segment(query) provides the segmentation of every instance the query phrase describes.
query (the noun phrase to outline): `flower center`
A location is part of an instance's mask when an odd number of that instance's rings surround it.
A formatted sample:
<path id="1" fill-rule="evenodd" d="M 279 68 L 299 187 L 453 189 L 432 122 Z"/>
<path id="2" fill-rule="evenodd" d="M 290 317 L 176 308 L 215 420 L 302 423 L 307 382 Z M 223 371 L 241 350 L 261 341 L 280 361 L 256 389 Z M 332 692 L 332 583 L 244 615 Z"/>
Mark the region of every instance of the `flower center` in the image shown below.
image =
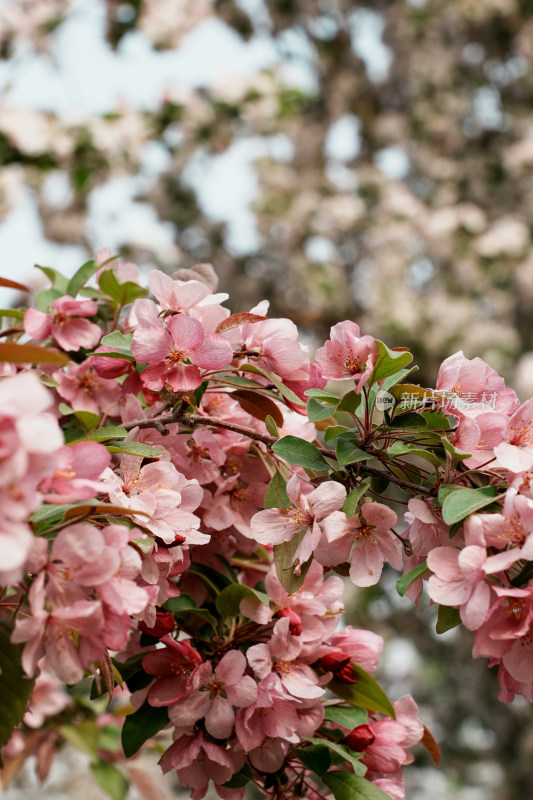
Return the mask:
<path id="1" fill-rule="evenodd" d="M 186 357 L 185 351 L 183 350 L 172 349 L 169 354 L 165 359 L 165 364 L 170 367 L 178 366 L 182 364 Z"/>

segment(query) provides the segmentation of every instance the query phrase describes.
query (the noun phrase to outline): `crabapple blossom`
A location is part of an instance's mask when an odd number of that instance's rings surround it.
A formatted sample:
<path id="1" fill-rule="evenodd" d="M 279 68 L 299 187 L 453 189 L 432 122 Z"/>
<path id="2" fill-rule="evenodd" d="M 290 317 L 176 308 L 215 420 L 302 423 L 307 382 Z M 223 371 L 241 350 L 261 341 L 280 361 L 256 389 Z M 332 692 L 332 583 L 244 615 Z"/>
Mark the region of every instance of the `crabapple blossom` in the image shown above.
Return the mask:
<path id="1" fill-rule="evenodd" d="M 92 300 L 76 300 L 69 296 L 62 296 L 52 302 L 49 313 L 30 308 L 24 313 L 24 331 L 38 341 L 44 339 L 51 335 L 62 349 L 69 351 L 76 351 L 83 347 L 86 351 L 96 346 L 102 337 L 102 328 L 85 318 L 95 316 L 99 310 L 96 302 Z"/>
<path id="2" fill-rule="evenodd" d="M 355 392 L 359 394 L 373 372 L 379 353 L 379 348 L 374 338 L 368 335 L 361 337 L 359 326 L 355 323 L 346 320 L 331 327 L 330 338 L 323 347 L 318 349 L 315 354 L 316 361 L 322 371 L 324 377 L 335 380 L 343 380 L 347 378 L 353 378 L 356 382 Z"/>

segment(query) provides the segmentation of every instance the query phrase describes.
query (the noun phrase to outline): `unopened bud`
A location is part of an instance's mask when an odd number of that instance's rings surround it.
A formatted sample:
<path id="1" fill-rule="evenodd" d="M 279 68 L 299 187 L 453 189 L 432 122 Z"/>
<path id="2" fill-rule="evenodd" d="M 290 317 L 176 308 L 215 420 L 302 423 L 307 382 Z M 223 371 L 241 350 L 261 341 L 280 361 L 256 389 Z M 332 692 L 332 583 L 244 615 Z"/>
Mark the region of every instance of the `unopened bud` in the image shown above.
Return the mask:
<path id="1" fill-rule="evenodd" d="M 351 662 L 351 656 L 341 651 L 335 651 L 325 655 L 315 664 L 320 668 L 333 673 L 335 678 L 340 682 L 354 684 L 357 680 L 357 676 L 354 668 Z"/>
<path id="2" fill-rule="evenodd" d="M 154 626 L 150 627 L 144 622 L 139 622 L 139 629 L 143 632 L 155 638 L 161 638 L 174 629 L 175 625 L 175 621 L 171 612 L 161 610 L 157 610 L 156 615 L 156 621 Z"/>
<path id="3" fill-rule="evenodd" d="M 364 752 L 375 740 L 375 736 L 370 725 L 368 724 L 364 724 L 355 728 L 346 736 L 345 743 L 348 748 L 357 752 Z"/>
<path id="4" fill-rule="evenodd" d="M 301 619 L 297 613 L 290 608 L 286 607 L 277 612 L 276 616 L 279 618 L 285 617 L 289 617 L 289 630 L 290 634 L 296 636 L 300 636 L 302 632 L 302 624 Z"/>

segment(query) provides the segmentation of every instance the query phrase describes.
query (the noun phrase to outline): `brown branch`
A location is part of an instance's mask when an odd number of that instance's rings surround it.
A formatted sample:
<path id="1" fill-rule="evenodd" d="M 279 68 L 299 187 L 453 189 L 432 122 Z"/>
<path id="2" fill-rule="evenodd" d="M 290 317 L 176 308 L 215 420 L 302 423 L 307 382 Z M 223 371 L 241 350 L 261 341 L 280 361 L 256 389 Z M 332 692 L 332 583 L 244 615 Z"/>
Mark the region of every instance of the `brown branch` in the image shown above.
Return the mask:
<path id="1" fill-rule="evenodd" d="M 277 437 L 262 433 L 252 428 L 216 418 L 192 413 L 185 413 L 181 407 L 176 412 L 154 419 L 142 419 L 127 423 L 123 426 L 127 431 L 137 427 L 141 429 L 154 428 L 160 430 L 166 425 L 180 422 L 188 426 L 209 425 L 229 430 L 265 444 L 269 448 L 278 441 Z M 365 465 L 360 469 L 369 475 L 388 479 L 391 482 L 403 488 L 422 494 L 431 495 L 431 490 L 382 471 Z M 317 448 L 321 454 L 332 459 L 336 459 L 336 452 L 320 446 Z"/>

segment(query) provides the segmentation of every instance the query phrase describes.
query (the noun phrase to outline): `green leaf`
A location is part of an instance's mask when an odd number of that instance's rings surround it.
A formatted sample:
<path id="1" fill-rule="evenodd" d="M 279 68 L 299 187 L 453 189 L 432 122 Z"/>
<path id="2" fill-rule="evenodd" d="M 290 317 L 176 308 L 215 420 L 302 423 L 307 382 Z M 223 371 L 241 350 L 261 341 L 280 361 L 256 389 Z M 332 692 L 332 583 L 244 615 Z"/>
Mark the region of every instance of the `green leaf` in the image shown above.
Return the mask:
<path id="1" fill-rule="evenodd" d="M 9 308 L 7 309 L 0 309 L 0 317 L 5 317 L 14 318 L 22 320 L 25 314 L 25 311 L 19 309 Z"/>
<path id="2" fill-rule="evenodd" d="M 104 792 L 113 800 L 124 800 L 129 790 L 129 782 L 121 771 L 112 763 L 104 760 L 100 760 L 91 764 L 91 770 L 97 782 Z"/>
<path id="3" fill-rule="evenodd" d="M 350 772 L 344 771 L 334 771 L 327 774 L 322 778 L 324 782 L 333 793 L 335 800 L 390 800 L 390 796 L 374 784 L 362 777 L 357 776 Z"/>
<path id="4" fill-rule="evenodd" d="M 352 662 L 352 666 L 355 672 L 357 679 L 356 684 L 349 684 L 343 683 L 334 679 L 328 683 L 328 688 L 344 700 L 352 705 L 383 713 L 395 719 L 395 713 L 392 704 L 387 696 L 375 679 L 360 666 Z"/>
<path id="5" fill-rule="evenodd" d="M 34 684 L 34 680 L 27 677 L 24 672 L 21 663 L 22 645 L 11 643 L 11 636 L 12 624 L 3 618 L 0 622 L 0 747 L 6 744 L 10 738 L 14 728 L 20 723 L 27 707 Z"/>
<path id="6" fill-rule="evenodd" d="M 359 485 L 350 491 L 343 505 L 342 509 L 347 516 L 353 517 L 357 509 L 359 502 L 371 485 L 370 479 L 367 478 Z"/>
<path id="7" fill-rule="evenodd" d="M 361 776 L 365 774 L 367 770 L 366 766 L 361 761 L 362 754 L 352 751 L 345 745 L 329 741 L 328 740 L 327 745 L 330 752 L 336 754 L 339 758 L 334 759 L 335 762 L 339 762 L 345 766 L 347 762 L 352 766 L 355 774 Z M 325 741 L 311 736 L 308 740 L 314 744 L 318 744 Z"/>
<path id="8" fill-rule="evenodd" d="M 354 706 L 326 706 L 324 710 L 324 715 L 325 719 L 340 725 L 350 730 L 360 725 L 365 724 L 368 720 L 367 712 L 362 708 Z"/>
<path id="9" fill-rule="evenodd" d="M 118 279 L 115 273 L 111 268 L 103 271 L 100 275 L 98 282 L 101 290 L 110 297 L 118 304 L 122 306 L 129 304 L 140 298 L 144 298 L 148 296 L 148 289 L 140 286 L 137 283 L 128 281 L 123 282 Z"/>
<path id="10" fill-rule="evenodd" d="M 322 740 L 316 739 L 315 741 L 320 743 L 311 745 L 306 747 L 300 746 L 295 746 L 291 747 L 292 751 L 301 762 L 305 766 L 319 776 L 323 776 L 327 772 L 331 765 L 331 758 L 329 749 L 326 743 Z"/>
<path id="11" fill-rule="evenodd" d="M 488 486 L 475 489 L 462 488 L 447 495 L 443 502 L 442 511 L 444 522 L 448 525 L 452 525 L 463 520 L 468 516 L 491 504 L 499 496 L 496 487 Z"/>
<path id="12" fill-rule="evenodd" d="M 444 436 L 442 438 L 442 444 L 445 450 L 451 457 L 454 462 L 462 461 L 472 456 L 472 454 L 458 449 Z"/>
<path id="13" fill-rule="evenodd" d="M 338 410 L 346 411 L 352 414 L 355 413 L 361 402 L 362 394 L 356 394 L 354 390 L 351 390 L 343 396 L 338 406 Z"/>
<path id="14" fill-rule="evenodd" d="M 159 448 L 139 442 L 133 441 L 119 442 L 121 441 L 110 441 L 106 446 L 110 453 L 123 453 L 136 456 L 140 456 L 146 458 L 161 458 L 163 454 Z"/>
<path id="15" fill-rule="evenodd" d="M 39 535 L 54 527 L 58 524 L 63 521 L 65 513 L 72 508 L 75 508 L 77 504 L 67 504 L 59 505 L 45 504 L 32 515 L 30 516 L 30 520 L 33 524 L 35 535 Z"/>
<path id="16" fill-rule="evenodd" d="M 305 406 L 305 404 L 294 392 L 284 385 L 278 376 L 254 365 L 250 364 L 243 364 L 241 368 L 243 371 L 247 371 L 262 375 L 268 379 L 278 390 L 282 396 L 290 402 L 301 406 Z"/>
<path id="17" fill-rule="evenodd" d="M 245 763 L 239 772 L 235 773 L 229 781 L 222 785 L 227 788 L 241 788 L 247 785 L 249 781 L 253 779 L 253 774 L 249 765 Z"/>
<path id="18" fill-rule="evenodd" d="M 372 382 L 378 381 L 388 377 L 394 375 L 407 366 L 412 361 L 413 357 L 411 353 L 407 351 L 394 351 L 388 348 L 383 342 L 376 340 L 379 348 L 379 352 L 380 356 L 377 362 L 376 368 L 371 378 Z"/>
<path id="19" fill-rule="evenodd" d="M 232 584 L 221 591 L 217 597 L 215 603 L 217 609 L 223 619 L 237 616 L 240 612 L 240 603 L 246 597 L 252 597 L 256 599 L 268 608 L 270 607 L 270 601 L 268 595 L 262 592 L 257 591 L 248 586 L 241 584 Z"/>
<path id="20" fill-rule="evenodd" d="M 97 758 L 99 743 L 99 735 L 100 731 L 94 718 L 84 720 L 75 724 L 67 725 L 62 725 L 59 729 L 61 736 L 70 744 L 77 749 L 93 758 Z"/>
<path id="21" fill-rule="evenodd" d="M 304 395 L 311 398 L 316 398 L 324 402 L 333 405 L 337 405 L 340 398 L 336 395 L 321 389 L 309 389 L 304 392 Z"/>
<path id="22" fill-rule="evenodd" d="M 133 334 L 124 334 L 119 331 L 114 331 L 102 337 L 100 344 L 110 347 L 117 351 L 122 351 L 131 354 L 131 345 Z"/>
<path id="23" fill-rule="evenodd" d="M 291 541 L 285 542 L 274 546 L 273 550 L 276 573 L 279 580 L 289 595 L 292 594 L 300 588 L 312 562 L 312 555 L 306 563 L 301 565 L 300 574 L 295 574 L 294 570 L 297 565 L 293 565 L 293 561 L 296 550 L 306 533 L 306 530 L 297 532 Z"/>
<path id="24" fill-rule="evenodd" d="M 427 429 L 427 421 L 421 414 L 413 412 L 409 412 L 401 414 L 397 414 L 390 424 L 391 427 L 409 430 L 416 430 Z"/>
<path id="25" fill-rule="evenodd" d="M 63 295 L 67 294 L 68 280 L 65 276 L 56 270 L 50 267 L 46 267 L 36 264 L 34 266 L 45 274 L 45 275 L 49 280 L 53 289 L 58 290 Z"/>
<path id="26" fill-rule="evenodd" d="M 369 455 L 356 446 L 360 443 L 354 438 L 352 433 L 347 434 L 343 434 L 337 437 L 335 445 L 336 451 L 336 458 L 340 465 L 344 466 L 369 459 Z"/>
<path id="27" fill-rule="evenodd" d="M 331 416 L 335 409 L 335 407 L 331 405 L 324 405 L 312 396 L 307 403 L 307 414 L 309 421 L 314 422 L 320 421 Z"/>
<path id="28" fill-rule="evenodd" d="M 276 472 L 269 483 L 265 494 L 264 505 L 264 509 L 275 508 L 286 508 L 290 507 L 291 503 L 286 490 L 286 483 L 282 476 L 277 472 Z"/>
<path id="29" fill-rule="evenodd" d="M 254 380 L 238 375 L 230 374 L 222 375 L 217 373 L 216 381 L 226 383 L 229 385 L 233 385 L 258 389 L 264 389 L 264 385 Z"/>
<path id="30" fill-rule="evenodd" d="M 456 608 L 439 605 L 438 610 L 438 615 L 436 625 L 436 631 L 438 634 L 442 634 L 461 624 L 459 609 Z"/>
<path id="31" fill-rule="evenodd" d="M 167 726 L 169 721 L 166 707 L 153 707 L 146 701 L 133 713 L 126 716 L 122 730 L 122 734 L 121 739 L 124 752 L 127 758 L 132 757 L 142 746 L 145 742 Z"/>
<path id="32" fill-rule="evenodd" d="M 35 305 L 36 309 L 44 312 L 48 312 L 49 308 L 56 299 L 63 296 L 63 293 L 58 290 L 53 288 L 49 288 L 37 293 L 35 297 Z"/>
<path id="33" fill-rule="evenodd" d="M 279 430 L 275 420 L 271 415 L 266 415 L 264 422 L 267 430 L 270 435 L 275 437 L 279 437 Z"/>
<path id="34" fill-rule="evenodd" d="M 75 298 L 79 291 L 97 270 L 101 265 L 93 259 L 91 259 L 80 267 L 69 281 L 67 287 L 67 293 Z"/>
<path id="35" fill-rule="evenodd" d="M 316 446 L 306 441 L 294 436 L 289 435 L 284 437 L 272 445 L 272 450 L 278 455 L 294 465 L 302 466 L 308 469 L 320 472 L 324 472 L 329 470 L 329 466 L 325 459 Z"/>
<path id="36" fill-rule="evenodd" d="M 450 430 L 450 419 L 441 411 L 431 411 L 422 411 L 420 415 L 426 420 L 426 425 L 428 429 L 433 431 Z"/>
<path id="37" fill-rule="evenodd" d="M 424 563 L 405 574 L 399 579 L 397 580 L 396 585 L 397 591 L 400 596 L 404 596 L 407 589 L 410 585 L 420 577 L 430 571 L 426 563 Z"/>
<path id="38" fill-rule="evenodd" d="M 191 562 L 187 572 L 199 577 L 214 596 L 221 592 L 225 587 L 237 582 L 219 571 L 208 565 L 197 562 Z"/>
<path id="39" fill-rule="evenodd" d="M 324 442 L 327 443 L 336 437 L 345 433 L 350 432 L 350 429 L 345 426 L 341 425 L 334 425 L 327 428 L 324 433 Z"/>
<path id="40" fill-rule="evenodd" d="M 164 609 L 170 611 L 177 617 L 192 614 L 202 619 L 216 629 L 217 622 L 214 616 L 206 609 L 197 607 L 193 598 L 187 594 L 182 594 L 177 597 L 168 599 L 163 606 Z"/>
<path id="41" fill-rule="evenodd" d="M 395 442 L 387 448 L 386 453 L 388 457 L 399 455 L 410 455 L 425 459 L 433 465 L 437 467 L 441 467 L 443 463 L 442 459 L 430 450 L 424 449 L 417 445 L 404 442 Z"/>
<path id="42" fill-rule="evenodd" d="M 127 438 L 128 432 L 126 429 L 120 426 L 108 426 L 90 431 L 87 435 L 74 441 L 98 441 L 96 442 Z M 69 442 L 72 444 L 76 442 Z"/>

